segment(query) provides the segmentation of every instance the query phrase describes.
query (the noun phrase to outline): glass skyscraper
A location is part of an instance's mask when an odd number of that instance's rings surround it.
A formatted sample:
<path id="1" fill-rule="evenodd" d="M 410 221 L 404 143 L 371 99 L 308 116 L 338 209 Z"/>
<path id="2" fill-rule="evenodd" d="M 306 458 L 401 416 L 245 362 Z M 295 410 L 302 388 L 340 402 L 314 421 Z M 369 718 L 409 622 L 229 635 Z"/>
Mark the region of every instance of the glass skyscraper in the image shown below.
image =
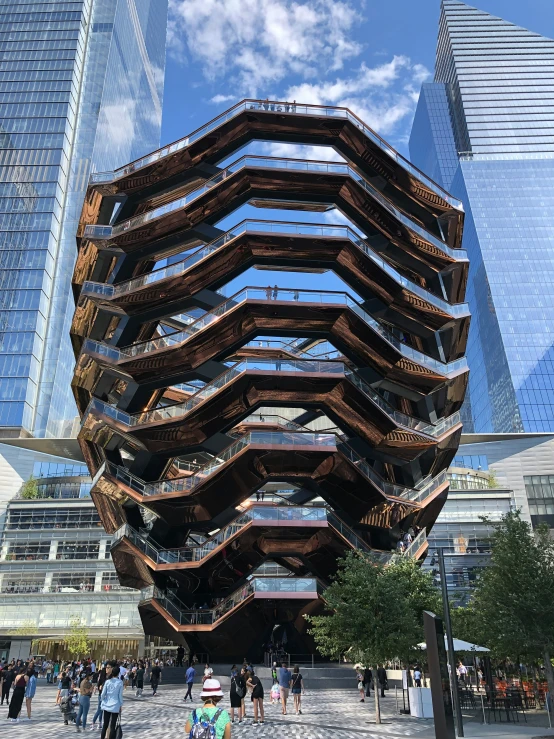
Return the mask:
<path id="1" fill-rule="evenodd" d="M 74 363 L 69 334 L 72 312 L 71 277 L 76 256 L 75 233 L 90 172 L 111 169 L 159 146 L 166 42 L 167 0 L 77 0 L 66 2 L 47 0 L 0 0 L 0 436 L 66 437 L 74 431 L 76 410 L 70 386 Z"/>
<path id="2" fill-rule="evenodd" d="M 472 317 L 467 355 L 471 372 L 464 418 L 465 432 L 554 432 L 554 146 L 554 41 L 481 11 L 456 0 L 442 0 L 434 82 L 423 85 L 410 139 L 410 154 L 413 162 L 463 201 L 466 213 L 463 245 L 471 260 L 467 297 Z"/>

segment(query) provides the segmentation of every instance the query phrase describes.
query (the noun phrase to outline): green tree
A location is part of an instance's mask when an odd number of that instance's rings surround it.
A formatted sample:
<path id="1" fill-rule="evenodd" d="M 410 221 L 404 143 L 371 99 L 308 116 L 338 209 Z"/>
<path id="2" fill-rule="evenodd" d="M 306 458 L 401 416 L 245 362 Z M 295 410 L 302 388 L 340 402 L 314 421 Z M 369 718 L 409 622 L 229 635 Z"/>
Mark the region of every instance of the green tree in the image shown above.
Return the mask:
<path id="1" fill-rule="evenodd" d="M 79 616 L 71 616 L 69 631 L 64 640 L 69 652 L 73 657 L 78 659 L 81 655 L 84 656 L 89 652 L 89 637 L 88 630 L 85 624 Z"/>
<path id="2" fill-rule="evenodd" d="M 16 636 L 31 636 L 36 634 L 38 630 L 37 622 L 30 620 L 24 620 L 17 628 L 7 633 L 11 635 Z"/>
<path id="3" fill-rule="evenodd" d="M 485 568 L 478 581 L 471 606 L 475 614 L 475 627 L 485 645 L 492 649 L 494 654 L 517 662 L 521 659 L 538 660 L 543 658 L 550 692 L 554 696 L 554 676 L 550 657 L 554 654 L 554 543 L 546 526 L 539 527 L 534 533 L 529 523 L 523 520 L 518 511 L 506 514 L 500 523 L 496 525 L 492 538 L 491 567 Z"/>
<path id="4" fill-rule="evenodd" d="M 37 499 L 39 494 L 37 480 L 32 475 L 22 486 L 20 492 L 20 497 L 23 499 Z"/>
<path id="5" fill-rule="evenodd" d="M 423 573 L 413 560 L 400 559 L 387 566 L 378 565 L 368 556 L 358 553 L 350 553 L 345 559 L 340 561 L 337 575 L 325 593 L 326 613 L 320 616 L 306 617 L 310 625 L 310 630 L 321 653 L 336 659 L 346 652 L 355 660 L 367 665 L 377 666 L 393 659 L 409 660 L 418 650 L 417 644 L 423 640 L 422 610 L 436 607 L 437 599 L 430 574 Z M 380 724 L 379 693 L 376 689 L 376 721 Z"/>

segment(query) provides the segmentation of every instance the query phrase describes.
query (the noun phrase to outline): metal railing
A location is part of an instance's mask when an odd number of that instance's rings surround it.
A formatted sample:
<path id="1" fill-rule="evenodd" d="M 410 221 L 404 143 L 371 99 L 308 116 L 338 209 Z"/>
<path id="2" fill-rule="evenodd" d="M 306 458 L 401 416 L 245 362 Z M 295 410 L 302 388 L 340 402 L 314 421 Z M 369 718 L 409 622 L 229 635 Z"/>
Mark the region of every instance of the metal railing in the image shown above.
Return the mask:
<path id="1" fill-rule="evenodd" d="M 307 105 L 287 102 L 247 99 L 237 104 L 187 136 L 112 172 L 103 172 L 91 173 L 90 184 L 110 183 L 188 147 L 223 124 L 246 110 L 286 113 L 297 115 L 308 115 L 344 119 L 350 121 L 387 155 L 428 188 L 458 210 L 462 210 L 462 203 L 447 192 L 435 182 L 396 151 L 383 139 L 347 108 L 316 105 Z"/>
<path id="2" fill-rule="evenodd" d="M 214 535 L 201 542 L 173 549 L 164 549 L 149 541 L 128 524 L 124 524 L 113 536 L 113 544 L 125 537 L 152 560 L 157 564 L 172 564 L 198 562 L 209 556 L 219 547 L 251 523 L 270 522 L 326 521 L 357 549 L 365 551 L 373 551 L 362 539 L 333 512 L 325 506 L 266 506 L 251 507 Z"/>
<path id="3" fill-rule="evenodd" d="M 108 297 L 118 297 L 168 278 L 183 275 L 194 266 L 245 233 L 277 233 L 285 236 L 292 235 L 344 239 L 348 240 L 398 283 L 417 296 L 452 316 L 459 316 L 468 314 L 467 304 L 451 304 L 418 285 L 401 274 L 377 253 L 359 236 L 347 226 L 321 226 L 309 224 L 292 224 L 285 222 L 271 221 L 245 220 L 223 235 L 199 249 L 182 261 L 164 267 L 141 276 L 112 285 L 87 281 L 83 285 L 81 294 L 96 294 Z M 457 258 L 466 258 L 466 254 L 460 250 Z"/>
<path id="4" fill-rule="evenodd" d="M 322 591 L 320 583 L 314 578 L 307 578 L 287 577 L 283 578 L 263 577 L 255 577 L 246 584 L 213 608 L 201 609 L 190 609 L 173 594 L 167 591 L 163 591 L 153 586 L 141 591 L 141 601 L 155 600 L 181 625 L 212 625 L 251 595 L 258 592 L 282 593 L 284 598 L 289 593 L 305 593 L 316 594 Z"/>
<path id="5" fill-rule="evenodd" d="M 368 313 L 346 292 L 299 290 L 275 288 L 246 287 L 197 319 L 183 330 L 154 339 L 119 348 L 91 339 L 86 339 L 83 346 L 84 352 L 97 354 L 116 361 L 123 361 L 159 350 L 183 344 L 192 336 L 218 320 L 223 316 L 248 301 L 273 301 L 345 306 L 350 309 L 378 334 L 406 358 L 442 375 L 450 375 L 467 369 L 467 360 L 463 358 L 447 363 L 431 358 L 402 341 Z"/>
<path id="6" fill-rule="evenodd" d="M 248 372 L 275 372 L 279 374 L 316 374 L 342 376 L 349 381 L 366 397 L 399 425 L 417 432 L 437 438 L 460 422 L 460 414 L 456 413 L 434 424 L 408 415 L 397 410 L 355 372 L 342 362 L 311 360 L 298 360 L 262 358 L 247 358 L 237 363 L 211 382 L 207 384 L 184 402 L 134 414 L 128 414 L 97 398 L 91 400 L 82 419 L 85 424 L 88 414 L 92 411 L 105 415 L 131 428 L 165 420 L 169 421 L 184 417 L 201 404 L 242 375 Z M 298 428 L 298 424 L 290 423 L 289 428 Z"/>
<path id="7" fill-rule="evenodd" d="M 398 221 L 415 234 L 439 250 L 453 258 L 458 260 L 459 250 L 448 246 L 445 242 L 435 236 L 384 197 L 382 193 L 349 164 L 297 159 L 244 155 L 198 187 L 180 198 L 133 217 L 122 223 L 112 226 L 86 225 L 84 232 L 85 238 L 105 240 L 115 238 L 122 234 L 143 226 L 186 207 L 230 177 L 246 168 L 258 168 L 280 170 L 312 172 L 343 175 L 351 178 L 367 192 Z"/>
<path id="8" fill-rule="evenodd" d="M 180 492 L 188 493 L 199 486 L 222 466 L 250 445 L 283 445 L 287 447 L 304 446 L 333 447 L 348 459 L 360 472 L 369 481 L 386 497 L 394 497 L 420 504 L 437 490 L 447 479 L 446 470 L 433 478 L 427 477 L 417 488 L 410 488 L 385 481 L 371 468 L 369 464 L 346 443 L 343 438 L 333 434 L 282 432 L 265 432 L 257 431 L 246 434 L 235 441 L 219 455 L 211 460 L 195 474 L 185 478 L 170 479 L 147 483 L 134 476 L 122 467 L 106 461 L 99 470 L 92 484 L 106 471 L 114 478 L 142 496 L 149 496 Z"/>

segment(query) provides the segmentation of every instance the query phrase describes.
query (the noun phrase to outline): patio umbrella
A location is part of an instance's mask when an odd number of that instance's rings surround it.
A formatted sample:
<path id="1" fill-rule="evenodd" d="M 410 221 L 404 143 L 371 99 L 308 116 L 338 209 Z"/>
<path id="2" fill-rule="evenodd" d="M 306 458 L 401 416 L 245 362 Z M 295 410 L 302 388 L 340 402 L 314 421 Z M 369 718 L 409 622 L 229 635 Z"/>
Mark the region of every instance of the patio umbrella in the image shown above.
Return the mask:
<path id="1" fill-rule="evenodd" d="M 476 645 L 466 641 L 460 639 L 454 638 L 453 640 L 454 652 L 471 652 L 475 653 L 478 652 L 483 653 L 487 653 L 491 651 L 487 648 L 482 646 Z M 426 649 L 426 643 L 421 643 L 417 645 L 422 650 Z M 445 649 L 447 647 L 446 635 L 445 637 Z"/>

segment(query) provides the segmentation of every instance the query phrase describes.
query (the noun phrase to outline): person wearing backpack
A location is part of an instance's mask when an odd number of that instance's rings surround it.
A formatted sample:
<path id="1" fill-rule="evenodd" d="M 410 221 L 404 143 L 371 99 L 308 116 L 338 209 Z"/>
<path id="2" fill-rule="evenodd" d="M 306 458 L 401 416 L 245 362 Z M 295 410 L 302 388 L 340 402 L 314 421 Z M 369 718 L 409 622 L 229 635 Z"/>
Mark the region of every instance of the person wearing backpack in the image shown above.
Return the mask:
<path id="1" fill-rule="evenodd" d="M 231 714 L 231 722 L 234 723 L 234 715 L 235 709 L 238 709 L 238 719 L 239 725 L 243 720 L 243 702 L 246 692 L 246 682 L 242 674 L 240 674 L 236 669 L 231 672 L 230 698 Z"/>
<path id="2" fill-rule="evenodd" d="M 111 676 L 106 682 L 102 690 L 101 708 L 103 712 L 103 724 L 101 734 L 101 739 L 105 739 L 109 729 L 109 735 L 110 739 L 116 739 L 118 732 L 118 726 L 122 709 L 123 701 L 123 683 L 119 676 L 119 666 L 112 667 Z"/>
<path id="3" fill-rule="evenodd" d="M 185 725 L 185 731 L 190 739 L 231 739 L 231 720 L 226 710 L 216 707 L 223 695 L 219 681 L 215 679 L 209 678 L 204 681 L 202 691 L 200 696 L 203 701 L 203 707 L 194 710 L 189 716 Z"/>

